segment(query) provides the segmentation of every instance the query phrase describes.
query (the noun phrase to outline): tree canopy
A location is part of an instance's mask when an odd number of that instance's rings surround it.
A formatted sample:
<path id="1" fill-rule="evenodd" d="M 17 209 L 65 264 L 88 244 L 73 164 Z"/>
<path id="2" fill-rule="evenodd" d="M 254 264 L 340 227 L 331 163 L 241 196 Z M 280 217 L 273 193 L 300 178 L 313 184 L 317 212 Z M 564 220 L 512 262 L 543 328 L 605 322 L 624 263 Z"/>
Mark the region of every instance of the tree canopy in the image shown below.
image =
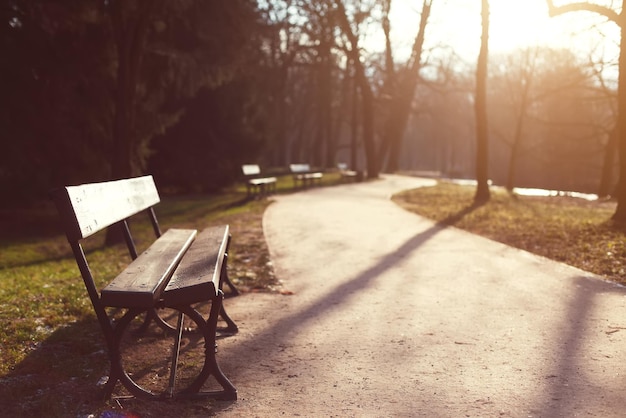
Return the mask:
<path id="1" fill-rule="evenodd" d="M 615 81 L 605 77 L 614 62 L 572 54 L 560 48 L 520 48 L 486 55 L 486 44 L 479 65 L 431 34 L 440 23 L 443 0 L 424 0 L 415 4 L 411 24 L 403 29 L 404 49 L 396 42 L 399 32 L 395 0 L 233 0 L 226 2 L 195 0 L 7 0 L 0 8 L 0 43 L 4 57 L 0 62 L 2 152 L 0 156 L 0 191 L 28 203 L 44 199 L 49 189 L 60 185 L 109 179 L 144 173 L 153 174 L 164 191 L 209 192 L 230 184 L 239 177 L 241 163 L 254 163 L 280 171 L 296 161 L 331 170 L 341 161 L 373 178 L 383 171 L 427 172 L 450 177 L 479 178 L 482 197 L 488 196 L 488 184 L 593 192 L 605 194 L 615 190 L 617 174 L 617 93 Z M 479 50 L 482 34 L 474 32 L 467 40 Z M 463 17 L 479 26 L 485 13 Z"/>

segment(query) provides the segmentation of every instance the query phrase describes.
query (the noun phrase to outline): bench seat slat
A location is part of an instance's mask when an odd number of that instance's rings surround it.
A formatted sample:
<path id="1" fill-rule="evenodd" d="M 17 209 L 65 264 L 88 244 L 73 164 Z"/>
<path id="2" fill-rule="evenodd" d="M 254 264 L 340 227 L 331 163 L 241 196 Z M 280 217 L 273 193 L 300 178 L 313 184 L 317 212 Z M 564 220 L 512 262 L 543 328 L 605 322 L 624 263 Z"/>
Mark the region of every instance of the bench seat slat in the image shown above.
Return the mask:
<path id="1" fill-rule="evenodd" d="M 254 185 L 258 185 L 265 184 L 274 183 L 278 180 L 277 179 L 276 177 L 268 177 L 266 178 L 262 178 L 250 179 L 249 182 Z"/>
<path id="2" fill-rule="evenodd" d="M 175 269 L 197 235 L 197 231 L 188 229 L 169 229 L 135 260 L 107 286 L 101 292 L 101 301 L 104 306 L 117 307 L 134 307 L 147 308 L 155 306 Z"/>
<path id="3" fill-rule="evenodd" d="M 314 172 L 316 173 L 311 173 L 299 174 L 296 176 L 300 179 L 302 178 L 311 179 L 321 179 L 323 176 L 324 175 L 320 172 Z"/>
<path id="4" fill-rule="evenodd" d="M 163 294 L 163 301 L 165 306 L 176 306 L 182 304 L 189 304 L 204 301 L 216 296 L 219 289 L 219 281 L 224 255 L 227 250 L 229 231 L 229 225 L 223 225 L 207 228 L 200 233 L 174 273 Z"/>

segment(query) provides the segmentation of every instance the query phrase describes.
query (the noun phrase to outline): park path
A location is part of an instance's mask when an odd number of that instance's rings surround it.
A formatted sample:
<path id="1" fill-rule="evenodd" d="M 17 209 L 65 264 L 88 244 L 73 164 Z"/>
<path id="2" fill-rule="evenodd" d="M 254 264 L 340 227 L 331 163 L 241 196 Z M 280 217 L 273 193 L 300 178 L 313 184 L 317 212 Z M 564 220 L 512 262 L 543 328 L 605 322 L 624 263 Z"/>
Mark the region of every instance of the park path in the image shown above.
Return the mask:
<path id="1" fill-rule="evenodd" d="M 388 199 L 393 192 L 432 184 L 431 180 L 387 175 L 379 181 L 313 189 L 289 195 L 277 196 L 264 215 L 264 229 L 277 276 L 294 295 L 249 294 L 226 300 L 228 312 L 240 325 L 240 334 L 219 341 L 218 359 L 223 370 L 239 389 L 239 401 L 219 404 L 214 411 L 218 416 L 389 417 L 623 417 L 626 413 L 626 290 L 583 271 L 452 228 L 444 228 L 400 208 Z"/>

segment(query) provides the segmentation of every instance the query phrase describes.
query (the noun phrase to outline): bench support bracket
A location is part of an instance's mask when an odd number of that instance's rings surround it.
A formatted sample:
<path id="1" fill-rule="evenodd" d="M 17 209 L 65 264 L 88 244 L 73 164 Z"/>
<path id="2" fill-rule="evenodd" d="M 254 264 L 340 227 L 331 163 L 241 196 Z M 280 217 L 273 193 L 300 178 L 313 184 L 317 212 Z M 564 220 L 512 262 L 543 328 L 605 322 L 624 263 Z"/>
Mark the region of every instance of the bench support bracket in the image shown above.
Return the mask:
<path id="1" fill-rule="evenodd" d="M 209 317 L 205 320 L 197 310 L 188 305 L 182 306 L 168 307 L 177 311 L 177 325 L 170 363 L 170 372 L 168 388 L 164 393 L 156 393 L 138 384 L 123 366 L 121 343 L 132 320 L 143 314 L 148 314 L 151 310 L 139 309 L 129 309 L 115 325 L 113 330 L 114 340 L 107 343 L 109 349 L 110 371 L 108 380 L 103 389 L 104 399 L 111 399 L 115 385 L 119 381 L 134 397 L 147 399 L 194 398 L 203 397 L 224 400 L 237 400 L 237 392 L 234 386 L 223 373 L 219 367 L 216 357 L 216 334 L 218 318 L 223 310 L 222 302 L 223 294 L 219 291 L 219 295 L 212 299 Z M 185 316 L 195 323 L 197 332 L 201 335 L 204 342 L 204 363 L 200 372 L 190 384 L 179 391 L 175 391 L 176 374 L 178 367 L 178 360 L 183 332 L 183 320 Z M 202 387 L 210 376 L 213 376 L 222 389 L 214 391 L 201 391 Z M 131 333 L 134 337 L 137 333 Z"/>

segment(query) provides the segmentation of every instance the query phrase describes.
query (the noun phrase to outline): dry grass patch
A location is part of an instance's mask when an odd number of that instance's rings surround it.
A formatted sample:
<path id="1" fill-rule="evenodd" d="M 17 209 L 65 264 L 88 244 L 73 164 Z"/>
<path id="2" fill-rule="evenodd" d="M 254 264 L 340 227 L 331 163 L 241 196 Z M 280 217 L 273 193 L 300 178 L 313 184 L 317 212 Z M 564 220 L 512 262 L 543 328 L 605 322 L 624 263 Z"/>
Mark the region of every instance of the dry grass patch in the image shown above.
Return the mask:
<path id="1" fill-rule="evenodd" d="M 394 195 L 393 200 L 406 209 L 446 225 L 451 225 L 527 251 L 601 275 L 612 281 L 626 284 L 626 240 L 625 229 L 611 222 L 610 218 L 615 209 L 615 203 L 608 201 L 588 201 L 583 199 L 563 196 L 545 197 L 533 197 L 513 195 L 500 188 L 493 188 L 490 202 L 480 206 L 473 205 L 474 187 L 441 182 L 437 185 L 408 191 Z"/>

